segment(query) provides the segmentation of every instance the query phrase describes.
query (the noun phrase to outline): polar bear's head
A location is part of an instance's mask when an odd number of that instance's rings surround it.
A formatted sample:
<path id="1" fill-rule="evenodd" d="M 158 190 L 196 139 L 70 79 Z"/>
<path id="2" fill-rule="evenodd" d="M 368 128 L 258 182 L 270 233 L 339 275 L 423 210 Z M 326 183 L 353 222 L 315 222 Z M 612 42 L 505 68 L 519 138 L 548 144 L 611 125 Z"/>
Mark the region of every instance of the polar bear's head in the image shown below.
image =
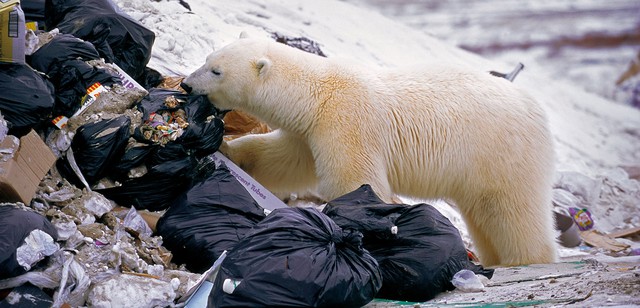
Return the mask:
<path id="1" fill-rule="evenodd" d="M 210 54 L 206 59 L 206 63 L 183 80 L 183 88 L 193 94 L 207 95 L 209 99 L 220 110 L 245 109 L 243 104 L 251 100 L 271 67 L 271 61 L 265 56 L 269 45 L 269 40 L 245 38 L 241 35 L 240 39 Z"/>

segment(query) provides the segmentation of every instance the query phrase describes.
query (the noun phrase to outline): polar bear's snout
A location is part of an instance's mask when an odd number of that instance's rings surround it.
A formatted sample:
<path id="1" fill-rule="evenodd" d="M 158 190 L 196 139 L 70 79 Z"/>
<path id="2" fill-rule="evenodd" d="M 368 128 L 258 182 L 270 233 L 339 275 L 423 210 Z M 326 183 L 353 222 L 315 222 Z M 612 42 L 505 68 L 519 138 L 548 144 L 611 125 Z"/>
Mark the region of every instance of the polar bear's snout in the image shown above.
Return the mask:
<path id="1" fill-rule="evenodd" d="M 207 75 L 202 73 L 203 69 L 199 68 L 183 79 L 180 85 L 187 93 L 196 95 L 205 94 L 207 86 L 206 85 L 211 81 L 205 76 Z"/>

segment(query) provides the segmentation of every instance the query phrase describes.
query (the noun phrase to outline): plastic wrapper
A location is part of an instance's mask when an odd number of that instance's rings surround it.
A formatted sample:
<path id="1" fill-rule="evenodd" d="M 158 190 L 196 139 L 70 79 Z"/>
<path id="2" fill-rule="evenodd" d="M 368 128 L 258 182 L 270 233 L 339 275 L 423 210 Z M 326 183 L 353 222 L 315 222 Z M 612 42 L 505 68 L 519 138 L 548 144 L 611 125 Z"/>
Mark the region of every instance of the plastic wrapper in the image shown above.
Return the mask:
<path id="1" fill-rule="evenodd" d="M 44 245 L 55 244 L 51 242 L 44 243 L 38 240 L 43 235 L 39 233 L 30 237 L 29 243 L 24 243 L 34 230 L 39 230 L 48 235 L 54 241 L 58 239 L 56 230 L 46 217 L 34 212 L 18 208 L 10 204 L 2 204 L 0 207 L 0 279 L 17 276 L 24 273 L 32 268 L 34 264 L 43 259 L 38 257 L 37 260 L 32 258 L 30 252 L 45 251 L 37 248 L 45 248 Z M 18 256 L 19 249 L 23 250 Z M 26 260 L 28 264 L 24 264 Z"/>
<path id="2" fill-rule="evenodd" d="M 66 130 L 61 130 L 57 129 L 53 130 L 53 127 L 50 133 L 45 135 L 47 136 L 45 141 L 56 157 L 60 157 L 70 148 L 72 140 L 74 134 L 70 133 Z"/>
<path id="3" fill-rule="evenodd" d="M 16 137 L 11 135 L 6 135 L 0 142 L 0 162 L 5 162 L 9 161 L 14 158 L 20 146 L 20 139 Z"/>
<path id="4" fill-rule="evenodd" d="M 151 236 L 153 232 L 142 216 L 138 213 L 135 207 L 131 207 L 127 214 L 123 220 L 124 226 L 132 230 L 134 230 L 140 234 L 147 236 Z"/>
<path id="5" fill-rule="evenodd" d="M 71 147 L 75 161 L 84 177 L 90 185 L 94 184 L 108 173 L 112 165 L 120 159 L 124 153 L 130 134 L 130 127 L 131 120 L 126 116 L 121 116 L 116 118 L 86 124 L 78 128 L 72 142 Z M 77 184 L 79 180 L 70 169 L 69 158 L 58 160 L 57 166 L 61 173 L 71 182 Z"/>
<path id="6" fill-rule="evenodd" d="M 163 245 L 169 249 L 174 255 L 173 262 L 177 264 L 185 264 L 190 271 L 202 273 L 211 267 L 213 263 L 224 251 L 233 248 L 246 233 L 266 216 L 265 212 L 223 164 L 202 182 L 197 183 L 175 201 L 163 216 L 158 221 L 156 233 L 164 238 Z"/>
<path id="7" fill-rule="evenodd" d="M 55 35 L 52 40 L 41 47 L 30 56 L 29 62 L 35 69 L 46 73 L 56 89 L 56 103 L 53 116 L 63 115 L 70 118 L 82 107 L 82 100 L 90 87 L 97 83 L 103 86 L 110 86 L 121 81 L 120 77 L 106 70 L 89 65 L 86 61 L 100 59 L 100 56 L 92 44 L 68 34 Z"/>
<path id="8" fill-rule="evenodd" d="M 389 299 L 420 302 L 432 299 L 438 294 L 454 288 L 451 282 L 453 275 L 464 268 L 491 278 L 494 270 L 486 270 L 470 261 L 458 229 L 436 209 L 429 204 L 405 205 L 383 203 L 368 184 L 354 191 L 329 202 L 322 211 L 344 229 L 358 230 L 364 234 L 364 246 L 378 262 L 383 278 L 383 285 L 377 297 Z"/>
<path id="9" fill-rule="evenodd" d="M 227 255 L 215 280 L 209 298 L 209 307 L 293 307 L 360 307 L 371 301 L 377 293 L 382 283 L 381 277 L 376 260 L 362 247 L 362 233 L 355 231 L 343 230 L 325 215 L 313 208 L 282 208 L 275 210 L 253 228 Z"/>
<path id="10" fill-rule="evenodd" d="M 0 111 L 7 122 L 8 129 L 8 133 L 15 136 L 20 137 L 28 133 L 32 129 L 48 121 L 52 116 L 53 109 L 55 104 L 54 87 L 48 80 L 25 64 L 7 63 L 0 63 Z"/>
<path id="11" fill-rule="evenodd" d="M 54 302 L 53 307 L 61 307 L 65 305 L 73 307 L 78 307 L 84 305 L 87 293 L 91 284 L 91 280 L 84 270 L 83 266 L 78 263 L 75 259 L 75 255 L 66 251 L 61 254 L 58 257 L 63 265 L 60 277 L 60 283 L 54 295 Z"/>
<path id="12" fill-rule="evenodd" d="M 115 205 L 109 200 L 102 195 L 94 192 L 84 192 L 80 199 L 82 203 L 82 207 L 92 214 L 96 217 L 100 217 L 114 209 Z"/>
<path id="13" fill-rule="evenodd" d="M 30 270 L 33 265 L 56 252 L 60 247 L 55 242 L 54 238 L 46 232 L 38 229 L 35 229 L 30 232 L 24 240 L 24 244 L 17 248 L 16 253 L 16 260 L 26 271 Z"/>
<path id="14" fill-rule="evenodd" d="M 480 292 L 484 290 L 484 286 L 479 276 L 472 271 L 464 269 L 459 271 L 453 276 L 451 281 L 454 286 L 459 290 L 465 292 Z"/>
<path id="15" fill-rule="evenodd" d="M 154 278 L 135 275 L 121 274 L 117 274 L 103 281 L 99 281 L 93 285 L 88 295 L 87 302 L 87 306 L 92 307 L 171 307 L 174 300 L 177 295 L 174 286 L 169 282 Z"/>
<path id="16" fill-rule="evenodd" d="M 0 114 L 0 141 L 1 143 L 3 139 L 4 140 L 8 133 L 8 124 L 2 115 L 1 111 Z"/>
<path id="17" fill-rule="evenodd" d="M 129 75 L 135 79 L 141 76 L 150 59 L 152 47 L 155 39 L 155 34 L 119 9 L 116 4 L 109 0 L 45 0 L 45 23 L 47 29 L 58 28 L 61 33 L 68 33 L 94 44 L 103 58 L 108 62 L 117 64 L 121 68 Z"/>
<path id="18" fill-rule="evenodd" d="M 568 210 L 571 216 L 580 229 L 580 231 L 584 231 L 592 229 L 594 225 L 594 222 L 589 211 L 585 208 L 581 209 L 577 208 L 569 208 Z"/>

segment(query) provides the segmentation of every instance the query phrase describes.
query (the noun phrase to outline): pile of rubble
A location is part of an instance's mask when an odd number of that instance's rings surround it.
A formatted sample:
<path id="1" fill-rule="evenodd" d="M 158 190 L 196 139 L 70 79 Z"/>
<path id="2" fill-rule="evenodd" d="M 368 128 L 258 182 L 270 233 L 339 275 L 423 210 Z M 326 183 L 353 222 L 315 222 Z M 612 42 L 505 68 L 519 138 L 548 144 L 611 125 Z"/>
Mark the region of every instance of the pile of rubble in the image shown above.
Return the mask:
<path id="1" fill-rule="evenodd" d="M 12 44 L 25 46 L 22 54 L 0 55 L 0 202 L 0 243 L 10 243 L 0 247 L 0 300 L 15 305 L 40 301 L 46 306 L 189 306 L 188 302 L 206 281 L 214 285 L 209 300 L 215 306 L 260 304 L 273 307 L 292 302 L 302 306 L 364 305 L 377 296 L 397 300 L 426 301 L 447 290 L 483 287 L 479 280 L 490 278 L 494 272 L 475 264 L 456 227 L 429 204 L 406 205 L 384 204 L 366 185 L 321 207 L 290 208 L 217 152 L 222 141 L 241 134 L 267 132 L 270 128 L 249 116 L 234 112 L 222 114 L 203 96 L 188 95 L 179 87 L 181 78 L 168 78 L 147 67 L 154 34 L 117 10 L 109 0 L 47 2 L 41 21 L 45 23 L 28 31 L 18 1 L 3 3 L 1 12 L 15 12 L 24 25 L 23 41 L 12 38 Z M 566 175 L 556 188 L 556 205 L 567 208 L 584 207 L 591 199 L 570 183 L 590 184 Z M 323 56 L 314 41 L 274 34 L 274 39 Z M 460 273 L 470 285 L 458 284 Z M 618 253 L 628 253 L 628 245 Z"/>

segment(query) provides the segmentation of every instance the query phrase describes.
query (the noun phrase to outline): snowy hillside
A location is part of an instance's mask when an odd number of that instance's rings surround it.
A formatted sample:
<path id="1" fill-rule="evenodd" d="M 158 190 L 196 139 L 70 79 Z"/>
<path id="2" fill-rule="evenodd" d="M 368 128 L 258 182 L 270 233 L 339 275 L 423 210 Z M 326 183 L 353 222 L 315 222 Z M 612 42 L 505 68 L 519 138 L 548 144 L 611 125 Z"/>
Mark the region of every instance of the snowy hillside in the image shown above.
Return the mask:
<path id="1" fill-rule="evenodd" d="M 328 57 L 352 58 L 369 65 L 392 66 L 411 64 L 431 59 L 464 63 L 479 70 L 509 71 L 517 64 L 491 61 L 453 46 L 427 34 L 408 27 L 372 11 L 365 10 L 341 1 L 314 1 L 292 0 L 266 1 L 253 0 L 237 1 L 207 0 L 188 0 L 191 12 L 177 1 L 117 0 L 117 4 L 126 12 L 157 34 L 150 66 L 167 75 L 185 76 L 202 64 L 207 54 L 235 40 L 241 31 L 246 31 L 251 35 L 268 37 L 275 32 L 296 37 L 305 37 L 317 42 Z M 626 226 L 640 223 L 640 185 L 635 181 L 630 180 L 625 172 L 615 169 L 620 166 L 640 167 L 640 110 L 617 104 L 534 70 L 525 70 L 515 79 L 515 84 L 528 90 L 547 109 L 557 145 L 558 171 L 575 171 L 604 183 L 622 183 L 626 191 L 615 194 L 628 196 L 624 205 L 618 205 L 616 199 L 604 200 L 613 209 L 591 209 L 599 214 L 615 212 L 611 219 L 602 221 L 600 225 L 607 231 L 620 227 L 619 219 L 625 219 Z"/>
<path id="2" fill-rule="evenodd" d="M 449 1 L 427 0 L 402 0 L 396 1 L 374 0 L 347 0 L 347 2 L 370 7 L 389 17 L 467 50 L 471 50 L 491 59 L 510 62 L 523 62 L 529 72 L 544 71 L 558 79 L 572 82 L 580 86 L 586 91 L 626 104 L 633 104 L 632 89 L 640 86 L 637 81 L 616 85 L 617 80 L 640 51 L 640 2 L 633 0 L 613 0 L 607 1 L 585 0 L 531 1 L 507 0 L 453 0 Z"/>

